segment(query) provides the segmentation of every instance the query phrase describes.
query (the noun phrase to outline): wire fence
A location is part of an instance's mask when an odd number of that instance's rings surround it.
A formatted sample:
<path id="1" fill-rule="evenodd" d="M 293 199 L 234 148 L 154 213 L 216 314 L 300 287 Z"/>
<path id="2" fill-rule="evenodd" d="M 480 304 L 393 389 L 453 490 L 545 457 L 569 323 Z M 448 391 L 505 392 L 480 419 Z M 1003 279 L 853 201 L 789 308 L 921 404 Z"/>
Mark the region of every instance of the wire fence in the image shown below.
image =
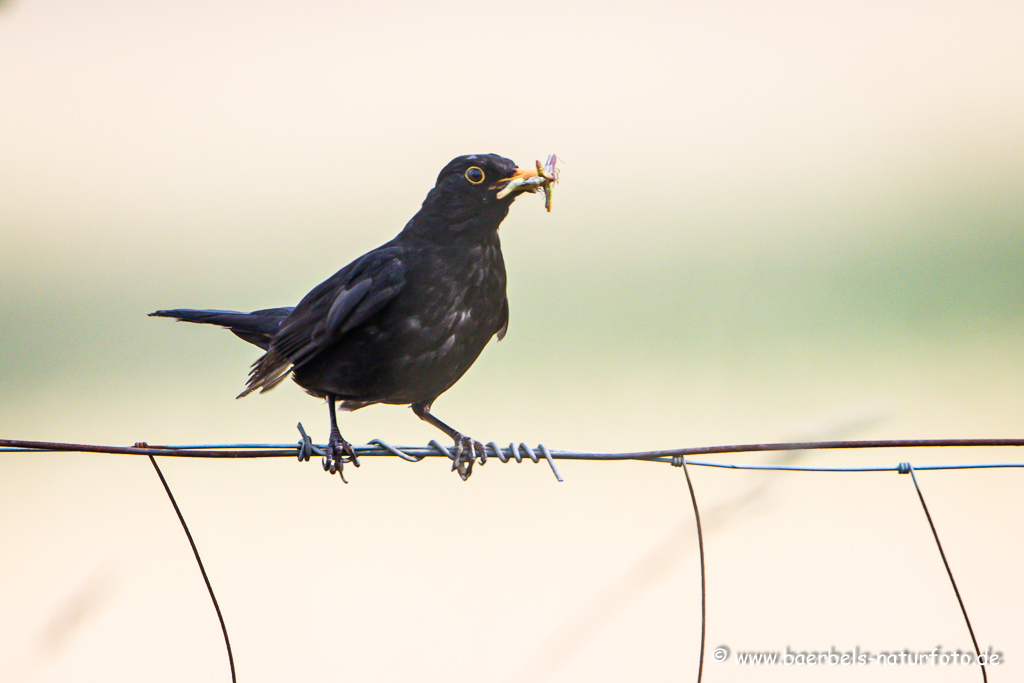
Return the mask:
<path id="1" fill-rule="evenodd" d="M 688 468 L 694 466 L 742 470 L 802 472 L 893 472 L 910 475 L 971 638 L 983 681 L 987 683 L 987 671 L 969 615 L 914 471 L 1008 468 L 1024 468 L 1024 462 L 998 462 L 913 465 L 906 460 L 890 466 L 850 466 L 830 467 L 783 464 L 753 464 L 698 460 L 692 456 L 738 453 L 860 449 L 909 448 L 1024 447 L 1024 438 L 995 439 L 862 440 L 766 443 L 712 446 L 638 452 L 609 453 L 550 449 L 543 444 L 533 447 L 525 443 L 512 443 L 505 447 L 490 441 L 479 455 L 482 462 L 493 457 L 504 463 L 530 461 L 538 464 L 543 458 L 559 482 L 563 481 L 555 460 L 600 461 L 636 461 L 662 463 L 683 468 L 694 513 L 701 566 L 701 634 L 697 682 L 702 680 L 706 634 L 706 571 L 703 536 L 699 505 Z M 183 515 L 154 456 L 197 458 L 258 458 L 295 457 L 300 461 L 309 459 L 311 453 L 323 454 L 323 447 L 310 444 L 300 423 L 299 430 L 304 438 L 294 445 L 254 443 L 166 445 L 150 445 L 143 442 L 127 447 L 0 439 L 0 453 L 84 452 L 147 456 L 154 467 L 192 548 L 219 620 L 225 643 L 232 681 L 237 680 L 228 631 L 211 583 Z M 410 462 L 418 462 L 429 457 L 445 457 L 455 462 L 459 455 L 454 447 L 447 447 L 435 440 L 424 446 L 395 446 L 376 438 L 367 445 L 353 447 L 357 457 L 397 457 Z"/>

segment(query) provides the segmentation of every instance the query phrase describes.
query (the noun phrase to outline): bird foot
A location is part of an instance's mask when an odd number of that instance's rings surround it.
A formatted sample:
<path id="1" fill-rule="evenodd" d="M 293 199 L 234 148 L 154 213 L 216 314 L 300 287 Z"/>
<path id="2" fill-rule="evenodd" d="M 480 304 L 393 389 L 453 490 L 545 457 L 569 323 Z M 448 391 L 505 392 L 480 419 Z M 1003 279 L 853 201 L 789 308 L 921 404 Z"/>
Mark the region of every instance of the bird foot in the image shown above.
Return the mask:
<path id="1" fill-rule="evenodd" d="M 463 482 L 471 476 L 473 466 L 478 456 L 481 465 L 485 464 L 487 458 L 485 449 L 482 443 L 466 436 L 456 433 L 454 438 L 455 456 L 453 462 L 452 471 L 457 471 Z"/>
<path id="2" fill-rule="evenodd" d="M 322 461 L 323 469 L 331 474 L 338 473 L 344 483 L 348 483 L 343 474 L 343 466 L 347 461 L 359 468 L 360 463 L 351 444 L 343 438 L 337 430 L 333 429 Z"/>

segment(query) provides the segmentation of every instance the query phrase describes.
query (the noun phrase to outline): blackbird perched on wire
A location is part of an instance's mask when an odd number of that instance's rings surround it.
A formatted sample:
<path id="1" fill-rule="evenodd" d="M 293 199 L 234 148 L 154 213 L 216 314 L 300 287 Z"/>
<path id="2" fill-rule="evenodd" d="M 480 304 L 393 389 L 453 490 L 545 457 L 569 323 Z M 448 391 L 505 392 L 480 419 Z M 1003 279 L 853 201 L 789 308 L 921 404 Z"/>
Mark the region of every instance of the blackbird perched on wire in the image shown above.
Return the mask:
<path id="1" fill-rule="evenodd" d="M 463 376 L 492 337 L 504 338 L 509 320 L 505 268 L 497 230 L 517 195 L 542 189 L 549 195 L 555 175 L 553 154 L 545 168 L 521 169 L 501 155 L 463 155 L 446 164 L 419 210 L 394 239 L 356 259 L 309 292 L 296 306 L 244 312 L 182 309 L 156 311 L 150 315 L 225 327 L 242 339 L 263 349 L 266 353 L 253 364 L 246 388 L 238 397 L 273 388 L 289 376 L 311 395 L 327 399 L 332 427 L 324 459 L 324 470 L 341 473 L 344 462 L 360 465 L 351 444 L 343 438 L 337 426 L 336 403 L 348 411 L 379 403 L 410 405 L 414 413 L 452 438 L 455 446 L 454 469 L 466 480 L 478 455 L 484 457 L 483 445 L 445 424 L 430 412 L 433 401 Z"/>

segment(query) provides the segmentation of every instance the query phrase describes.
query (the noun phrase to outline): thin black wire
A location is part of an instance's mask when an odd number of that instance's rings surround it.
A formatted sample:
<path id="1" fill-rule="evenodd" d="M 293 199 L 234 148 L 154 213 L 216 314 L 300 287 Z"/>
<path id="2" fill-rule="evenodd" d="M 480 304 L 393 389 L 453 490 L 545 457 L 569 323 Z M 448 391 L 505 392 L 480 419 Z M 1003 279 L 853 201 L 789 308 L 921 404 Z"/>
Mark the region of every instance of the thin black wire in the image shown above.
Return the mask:
<path id="1" fill-rule="evenodd" d="M 702 531 L 702 527 L 698 505 L 685 458 L 679 458 L 683 469 L 687 484 L 694 512 L 699 550 L 701 574 L 701 632 L 699 665 L 697 683 L 701 683 L 705 651 L 706 635 L 706 579 L 705 556 Z"/>
<path id="2" fill-rule="evenodd" d="M 936 543 L 942 560 L 956 596 L 970 635 L 982 673 L 983 681 L 987 683 L 987 673 L 985 664 L 981 662 L 981 652 L 964 603 L 956 583 L 951 569 L 941 544 L 938 534 L 919 485 L 912 465 L 908 461 L 905 465 L 905 470 L 910 474 Z"/>
<path id="3" fill-rule="evenodd" d="M 232 683 L 236 683 L 237 681 L 232 651 L 224 619 L 216 597 L 195 543 L 183 516 L 170 489 L 168 484 L 153 455 L 148 455 L 149 459 L 155 469 L 175 511 L 187 537 L 197 562 L 215 609 L 224 638 L 230 669 Z"/>
<path id="4" fill-rule="evenodd" d="M 742 470 L 817 472 L 900 472 L 900 466 L 850 466 L 836 467 L 814 466 L 798 466 L 779 464 L 756 464 L 734 463 L 688 460 L 689 464 L 709 467 Z M 1024 468 L 1024 462 L 1000 462 L 996 463 L 967 463 L 923 465 L 915 468 L 920 471 L 931 470 L 995 469 L 1004 468 Z M 652 462 L 663 462 L 659 459 Z"/>

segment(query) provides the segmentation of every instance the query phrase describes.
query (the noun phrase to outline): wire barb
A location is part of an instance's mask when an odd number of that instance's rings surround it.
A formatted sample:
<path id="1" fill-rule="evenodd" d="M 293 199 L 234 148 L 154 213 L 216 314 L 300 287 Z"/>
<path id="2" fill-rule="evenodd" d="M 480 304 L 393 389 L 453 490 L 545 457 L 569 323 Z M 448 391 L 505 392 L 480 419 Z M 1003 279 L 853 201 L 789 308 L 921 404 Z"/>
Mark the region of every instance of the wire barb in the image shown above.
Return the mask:
<path id="1" fill-rule="evenodd" d="M 557 481 L 562 482 L 564 481 L 554 462 L 552 454 L 549 450 L 543 443 L 539 443 L 538 447 L 542 452 L 552 471 Z"/>
<path id="2" fill-rule="evenodd" d="M 302 437 L 298 442 L 297 453 L 297 457 L 300 462 L 309 461 L 312 455 L 315 454 L 325 457 L 327 452 L 317 447 L 312 443 L 312 439 L 308 436 L 301 423 L 297 423 L 297 428 Z"/>

